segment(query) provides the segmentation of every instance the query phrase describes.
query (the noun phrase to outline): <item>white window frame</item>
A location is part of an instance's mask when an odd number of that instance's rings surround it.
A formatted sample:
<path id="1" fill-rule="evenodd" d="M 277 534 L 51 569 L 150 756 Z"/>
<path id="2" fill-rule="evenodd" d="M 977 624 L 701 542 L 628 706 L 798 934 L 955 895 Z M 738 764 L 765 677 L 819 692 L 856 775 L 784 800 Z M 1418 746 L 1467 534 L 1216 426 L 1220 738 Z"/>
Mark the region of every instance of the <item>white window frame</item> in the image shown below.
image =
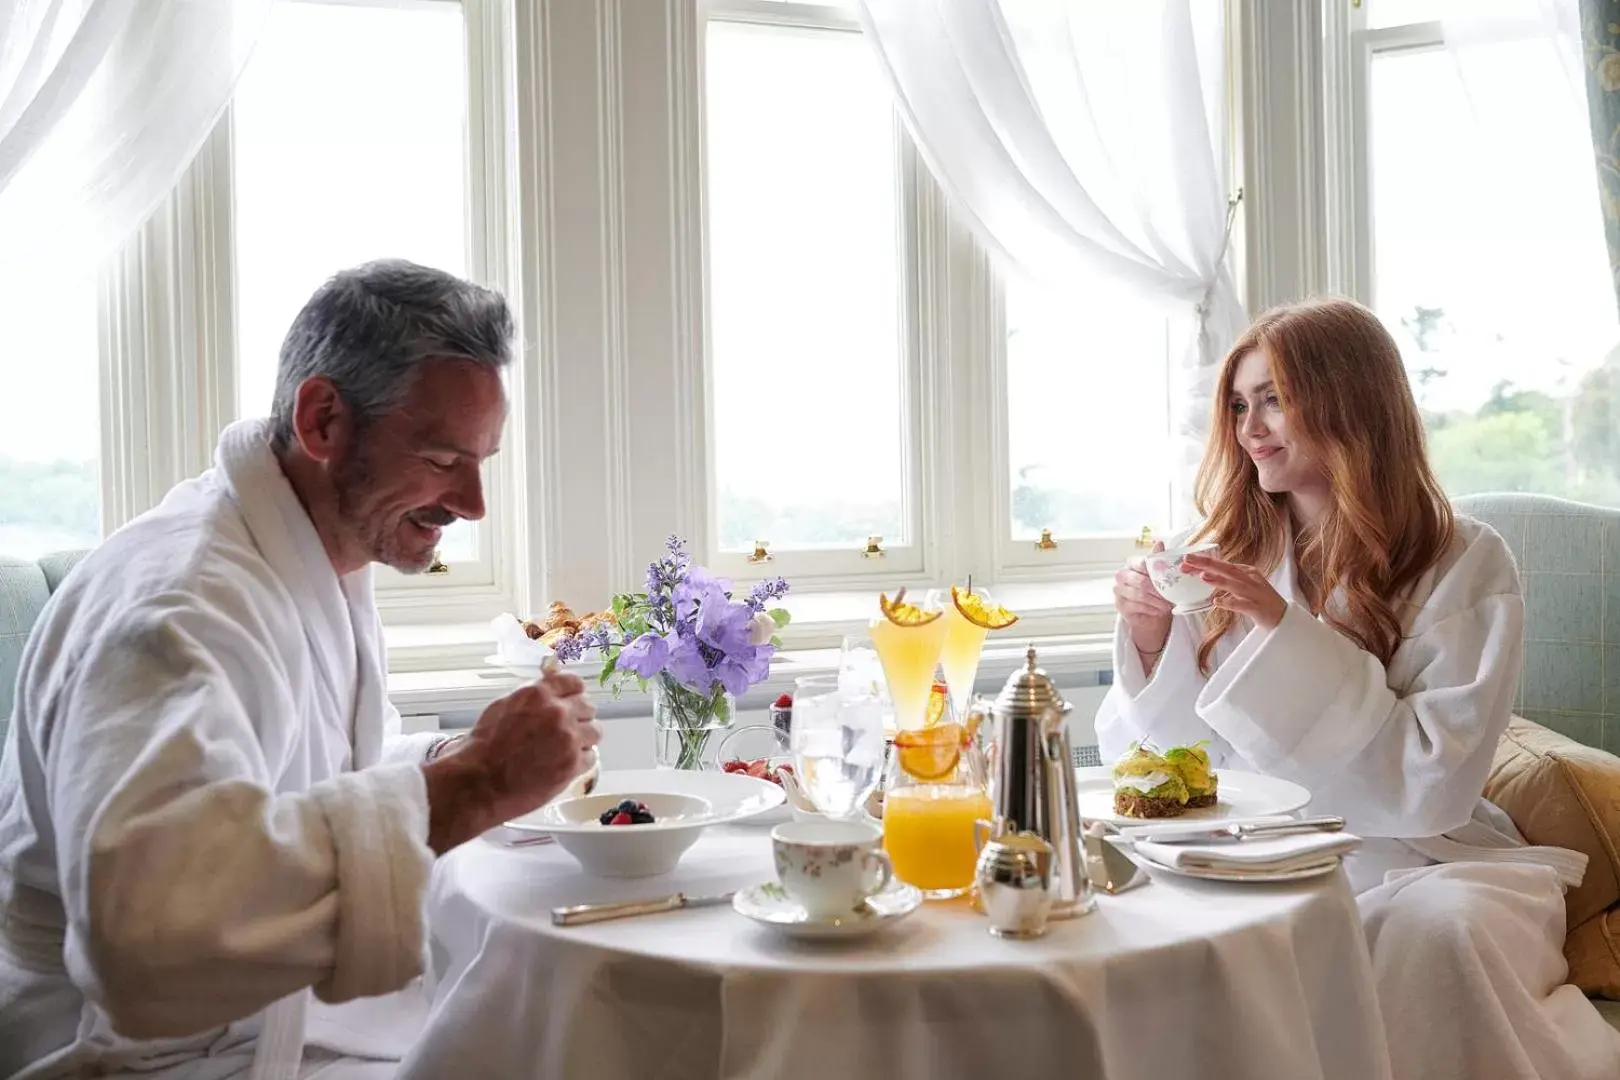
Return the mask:
<path id="1" fill-rule="evenodd" d="M 931 547 L 939 525 L 923 479 L 928 469 L 924 446 L 931 426 L 922 405 L 924 374 L 918 284 L 938 256 L 920 219 L 924 200 L 920 190 L 928 180 L 915 148 L 896 115 L 894 120 L 898 178 L 897 251 L 900 273 L 899 348 L 902 380 L 902 515 L 906 536 L 903 544 L 894 537 L 882 537 L 882 557 L 866 558 L 863 547 L 798 549 L 771 544 L 768 563 L 751 562 L 748 553 L 719 550 L 717 487 L 711 481 L 706 516 L 713 543 L 705 555 L 713 571 L 740 581 L 780 575 L 802 590 L 833 590 L 912 581 L 926 574 L 933 561 Z M 700 70 L 705 70 L 707 28 L 710 23 L 725 22 L 798 29 L 811 33 L 863 33 L 859 21 L 847 7 L 836 4 L 789 3 L 766 0 L 707 0 L 702 7 L 702 28 L 698 41 Z M 709 417 L 713 418 L 713 372 L 706 331 L 704 368 Z M 705 324 L 714 318 L 707 300 L 708 233 L 706 217 L 703 224 Z M 712 433 L 705 441 L 708 477 L 716 476 Z M 699 116 L 706 115 L 707 76 L 700 76 Z M 701 156 L 704 191 L 707 187 L 707 148 Z"/>
<path id="2" fill-rule="evenodd" d="M 104 531 L 110 531 L 156 504 L 171 486 L 210 467 L 219 430 L 238 417 L 232 116 L 228 108 L 177 188 L 111 262 L 102 276 L 100 292 Z M 468 85 L 467 164 L 469 271 L 472 279 L 515 297 L 517 285 L 511 146 L 508 137 L 510 0 L 291 0 L 302 3 L 409 9 L 459 3 L 464 17 Z M 452 564 L 445 574 L 404 575 L 380 566 L 375 575 L 378 605 L 388 623 L 419 623 L 486 619 L 512 609 L 524 579 L 517 526 L 521 444 L 508 437 L 504 452 L 491 459 L 485 470 L 487 517 L 477 525 L 477 559 Z M 508 375 L 516 401 L 521 372 Z M 513 368 L 523 364 L 521 347 Z"/>
<path id="3" fill-rule="evenodd" d="M 744 583 L 780 573 L 793 584 L 795 594 L 879 588 L 890 585 L 964 580 L 970 575 L 984 583 L 1032 584 L 1108 578 L 1137 548 L 1138 535 L 1053 536 L 1058 547 L 1047 550 L 1013 536 L 1008 425 L 1006 325 L 1002 286 L 987 254 L 949 210 L 946 197 L 929 174 L 909 136 L 900 125 L 904 288 L 903 331 L 906 381 L 906 505 L 916 551 L 888 546 L 883 560 L 865 560 L 858 549 L 845 552 L 771 550 L 771 562 L 758 565 L 737 552 L 708 551 L 716 570 Z M 861 33 L 860 23 L 846 6 L 753 0 L 706 0 L 703 19 Z M 718 509 L 711 502 L 708 508 L 711 536 Z M 709 476 L 714 476 L 710 439 Z"/>

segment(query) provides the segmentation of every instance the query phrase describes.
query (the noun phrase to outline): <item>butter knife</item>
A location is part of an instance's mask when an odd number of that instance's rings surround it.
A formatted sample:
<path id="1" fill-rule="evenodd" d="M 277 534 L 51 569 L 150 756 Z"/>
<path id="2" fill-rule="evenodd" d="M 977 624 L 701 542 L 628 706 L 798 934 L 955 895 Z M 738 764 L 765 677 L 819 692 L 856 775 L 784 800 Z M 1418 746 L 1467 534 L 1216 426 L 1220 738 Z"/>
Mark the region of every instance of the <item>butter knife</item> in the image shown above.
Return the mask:
<path id="1" fill-rule="evenodd" d="M 713 906 L 732 902 L 733 891 L 709 896 L 690 896 L 680 893 L 653 899 L 587 904 L 554 908 L 552 912 L 552 923 L 557 926 L 574 926 L 633 916 L 673 911 L 685 908 Z"/>
<path id="2" fill-rule="evenodd" d="M 1345 825 L 1344 819 L 1336 815 L 1279 822 L 1257 823 L 1236 823 L 1224 826 L 1210 827 L 1177 826 L 1136 828 L 1122 830 L 1131 840 L 1161 843 L 1189 843 L 1219 841 L 1237 841 L 1306 832 L 1334 832 L 1342 830 Z"/>

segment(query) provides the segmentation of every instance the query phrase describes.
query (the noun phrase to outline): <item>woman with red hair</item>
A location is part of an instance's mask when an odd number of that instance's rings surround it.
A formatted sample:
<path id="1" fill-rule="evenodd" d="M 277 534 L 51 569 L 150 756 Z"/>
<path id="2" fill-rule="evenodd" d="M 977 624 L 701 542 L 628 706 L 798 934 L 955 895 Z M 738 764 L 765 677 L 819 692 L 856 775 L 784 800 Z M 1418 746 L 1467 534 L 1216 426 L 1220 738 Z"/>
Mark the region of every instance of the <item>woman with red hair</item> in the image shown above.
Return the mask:
<path id="1" fill-rule="evenodd" d="M 1523 593 L 1510 550 L 1490 527 L 1454 513 L 1427 462 L 1422 423 L 1394 341 L 1372 313 L 1349 300 L 1322 300 L 1280 308 L 1262 315 L 1233 347 L 1220 372 L 1212 430 L 1195 492 L 1202 523 L 1188 539 L 1215 543 L 1216 552 L 1186 558 L 1184 566 L 1215 586 L 1215 607 L 1206 614 L 1175 615 L 1137 562 L 1116 576 L 1115 684 L 1096 719 L 1100 750 L 1111 761 L 1138 740 L 1169 747 L 1207 740 L 1213 766 L 1287 777 L 1312 791 L 1311 812 L 1341 815 L 1365 843 L 1344 864 L 1365 921 L 1396 1080 L 1538 1080 L 1620 1076 L 1620 1037 L 1565 978 L 1563 890 L 1581 880 L 1585 857 L 1562 849 L 1527 847 L 1507 816 L 1481 796 L 1497 741 L 1508 725 L 1522 661 Z"/>

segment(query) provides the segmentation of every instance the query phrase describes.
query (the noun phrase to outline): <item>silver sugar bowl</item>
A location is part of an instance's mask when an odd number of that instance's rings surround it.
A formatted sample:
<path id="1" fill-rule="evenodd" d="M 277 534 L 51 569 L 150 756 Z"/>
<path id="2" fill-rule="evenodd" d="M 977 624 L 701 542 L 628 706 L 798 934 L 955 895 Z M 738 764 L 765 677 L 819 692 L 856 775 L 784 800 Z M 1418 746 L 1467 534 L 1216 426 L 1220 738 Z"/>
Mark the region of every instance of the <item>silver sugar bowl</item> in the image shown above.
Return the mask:
<path id="1" fill-rule="evenodd" d="M 1056 853 L 1052 845 L 1032 831 L 1018 831 L 994 837 L 981 844 L 975 875 L 979 903 L 990 919 L 990 931 L 994 936 L 1018 939 L 1037 938 L 1045 934 L 1054 899 L 1052 887 Z"/>

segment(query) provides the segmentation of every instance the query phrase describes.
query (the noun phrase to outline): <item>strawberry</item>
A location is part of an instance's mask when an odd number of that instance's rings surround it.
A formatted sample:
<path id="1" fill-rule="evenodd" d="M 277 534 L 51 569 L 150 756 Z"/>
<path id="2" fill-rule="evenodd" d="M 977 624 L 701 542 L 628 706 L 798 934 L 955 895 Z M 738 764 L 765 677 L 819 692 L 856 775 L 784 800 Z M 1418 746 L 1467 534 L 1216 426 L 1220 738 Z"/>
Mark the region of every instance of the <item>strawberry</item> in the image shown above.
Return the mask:
<path id="1" fill-rule="evenodd" d="M 620 810 L 611 820 L 608 824 L 615 825 L 628 825 L 633 823 L 633 819 L 631 814 Z"/>
<path id="2" fill-rule="evenodd" d="M 765 759 L 758 759 L 747 764 L 746 773 L 752 777 L 762 779 L 766 778 L 768 768 Z"/>
<path id="3" fill-rule="evenodd" d="M 748 763 L 740 760 L 734 760 L 723 763 L 722 770 L 727 773 L 733 773 L 746 772 L 748 768 Z"/>
<path id="4" fill-rule="evenodd" d="M 793 704 L 793 699 L 791 695 L 787 693 L 783 693 L 773 702 L 773 706 L 777 708 L 791 708 Z"/>

